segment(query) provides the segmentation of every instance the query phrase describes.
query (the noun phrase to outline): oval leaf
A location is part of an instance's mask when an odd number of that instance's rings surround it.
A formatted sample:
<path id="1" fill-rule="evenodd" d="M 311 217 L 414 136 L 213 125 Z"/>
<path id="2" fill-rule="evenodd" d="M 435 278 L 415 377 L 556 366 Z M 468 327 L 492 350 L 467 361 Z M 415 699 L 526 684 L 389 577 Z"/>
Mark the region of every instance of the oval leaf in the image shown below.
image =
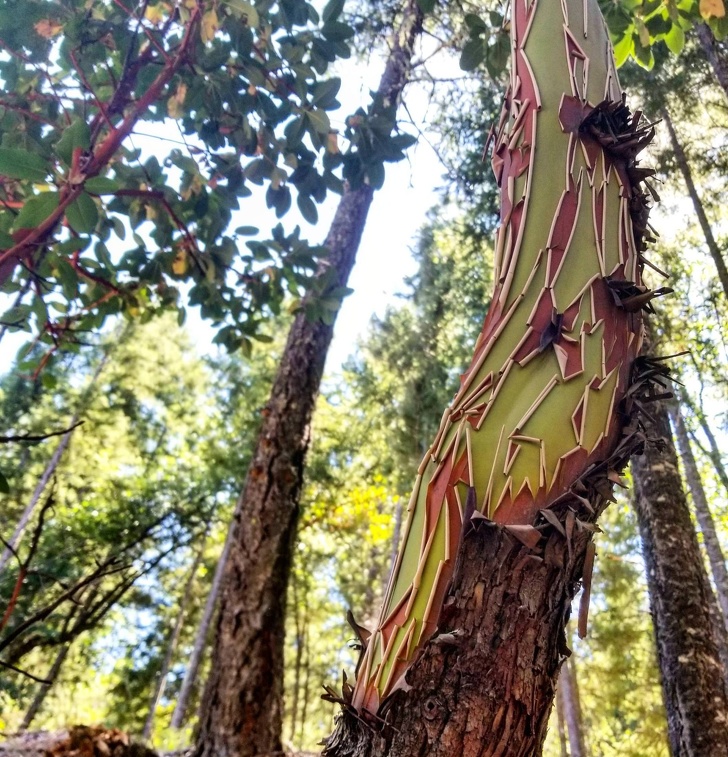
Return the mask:
<path id="1" fill-rule="evenodd" d="M 78 233 L 90 233 L 95 227 L 98 221 L 99 216 L 97 206 L 89 194 L 83 192 L 66 210 L 66 217 L 70 226 Z"/>
<path id="2" fill-rule="evenodd" d="M 31 229 L 38 226 L 49 217 L 58 206 L 59 202 L 59 194 L 55 192 L 45 192 L 32 197 L 26 201 L 15 220 L 12 228 L 16 231 L 23 229 Z"/>
<path id="3" fill-rule="evenodd" d="M 25 179 L 37 182 L 44 182 L 51 170 L 45 160 L 39 156 L 26 150 L 10 148 L 0 148 L 0 175 L 15 179 Z"/>

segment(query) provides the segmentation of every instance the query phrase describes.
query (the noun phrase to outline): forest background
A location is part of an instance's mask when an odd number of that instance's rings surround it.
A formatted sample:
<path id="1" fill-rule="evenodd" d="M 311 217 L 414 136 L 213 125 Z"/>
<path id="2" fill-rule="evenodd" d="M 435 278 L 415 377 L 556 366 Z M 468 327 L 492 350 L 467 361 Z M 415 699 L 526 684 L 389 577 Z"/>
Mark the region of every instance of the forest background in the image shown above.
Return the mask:
<path id="1" fill-rule="evenodd" d="M 357 145 L 355 120 L 340 115 L 366 105 L 398 20 L 399 3 L 349 3 L 330 10 L 355 63 L 331 61 L 342 88 L 322 88 L 303 128 L 328 191 L 301 192 L 294 211 L 311 241 L 294 271 L 270 280 L 289 282 L 250 306 L 248 320 L 231 321 L 200 298 L 205 325 L 192 306 L 186 324 L 167 295 L 123 298 L 96 323 L 45 333 L 21 279 L 7 286 L 0 334 L 4 373 L 0 389 L 4 434 L 34 437 L 71 428 L 66 434 L 0 445 L 3 492 L 0 534 L 11 547 L 1 557 L 0 589 L 7 612 L 0 631 L 2 732 L 84 722 L 122 728 L 164 750 L 189 744 L 210 662 L 209 596 L 215 596 L 215 575 L 288 329 L 312 280 L 313 259 L 334 211 L 339 145 L 331 143 L 330 127 L 338 127 L 345 156 Z M 342 668 L 352 673 L 357 655 L 345 614 L 352 607 L 360 624 L 372 624 L 396 548 L 411 480 L 471 353 L 488 304 L 497 200 L 488 165 L 481 161 L 486 133 L 498 114 L 503 83 L 502 7 L 480 17 L 484 8 L 441 3 L 427 19 L 398 123 L 404 138 L 387 160 L 409 157 L 383 172 L 358 259 L 373 271 L 369 303 L 358 304 L 358 313 L 378 311 L 363 334 L 344 302 L 336 344 L 315 412 L 287 610 L 284 737 L 290 749 L 309 750 L 330 731 L 336 706 L 320 699 L 321 684 L 340 681 Z M 722 547 L 728 537 L 727 478 L 725 467 L 726 284 L 717 265 L 726 246 L 725 191 L 728 100 L 698 34 L 690 31 L 659 41 L 660 28 L 636 24 L 628 61 L 621 71 L 624 89 L 661 125 L 648 161 L 658 172 L 661 201 L 653 220 L 661 234 L 651 260 L 669 272 L 674 295 L 664 300 L 653 323 L 661 353 L 687 353 L 672 364 L 682 383 L 670 412 L 708 569 L 720 601 L 727 598 Z M 587 639 L 576 639 L 544 754 L 607 755 L 667 755 L 667 731 L 636 517 L 626 490 L 601 520 Z M 226 220 L 259 259 L 239 280 L 273 266 L 257 243 L 273 255 L 298 243 L 257 232 L 275 212 L 290 228 L 284 178 L 245 171 L 252 194 Z M 143 204 L 110 206 L 106 218 L 77 221 L 79 235 L 139 234 L 142 248 L 164 212 Z M 139 130 L 137 162 L 154 174 L 155 151 L 178 114 L 172 97 L 166 112 Z M 194 254 L 171 245 L 161 272 L 127 268 L 127 272 L 178 284 L 183 299 L 200 281 L 184 279 Z M 174 157 L 182 200 L 205 196 L 202 177 L 182 159 L 198 156 L 193 139 L 189 154 Z M 57 314 L 82 313 L 65 304 L 84 294 L 61 271 Z M 308 319 L 328 319 L 348 293 L 314 298 Z M 42 11 L 28 29 L 51 47 L 62 29 L 44 26 Z M 149 25 L 162 23 L 165 3 L 147 3 Z M 112 267 L 117 253 L 109 242 L 108 263 L 97 249 L 97 268 Z M 68 589 L 86 581 L 82 601 L 71 601 Z M 196 647 L 203 651 L 200 668 L 188 676 Z M 0 104 L 2 119 L 19 110 L 7 99 Z M 714 54 L 727 65 L 727 47 L 714 41 Z M 415 189 L 390 189 L 401 176 Z M 724 628 L 728 603 L 718 608 Z M 366 66 L 365 84 L 354 70 Z M 436 175 L 436 189 L 421 190 Z"/>

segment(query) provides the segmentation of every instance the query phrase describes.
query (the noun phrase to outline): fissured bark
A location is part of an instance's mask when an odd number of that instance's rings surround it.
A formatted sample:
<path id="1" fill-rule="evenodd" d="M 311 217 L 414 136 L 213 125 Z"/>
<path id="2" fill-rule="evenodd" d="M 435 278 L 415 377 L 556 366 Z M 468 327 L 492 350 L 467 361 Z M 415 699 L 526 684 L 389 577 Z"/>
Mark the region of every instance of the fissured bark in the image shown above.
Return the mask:
<path id="1" fill-rule="evenodd" d="M 480 519 L 461 541 L 457 566 L 437 635 L 432 638 L 406 674 L 406 686 L 392 695 L 379 711 L 380 721 L 368 725 L 345 708 L 323 754 L 329 757 L 502 757 L 539 754 L 543 743 L 560 665 L 568 652 L 564 632 L 574 594 L 579 589 L 590 531 L 577 528 L 569 540 L 551 526 L 543 527 L 545 536 L 536 552 L 523 545 L 502 527 Z"/>
<path id="2" fill-rule="evenodd" d="M 728 757 L 728 706 L 723 673 L 710 616 L 709 585 L 679 472 L 667 409 L 659 404 L 650 411 L 655 422 L 645 419 L 648 435 L 661 443 L 646 446 L 644 455 L 633 457 L 632 466 L 635 484 L 635 502 L 642 541 L 664 696 L 668 719 L 668 733 L 673 757 Z"/>

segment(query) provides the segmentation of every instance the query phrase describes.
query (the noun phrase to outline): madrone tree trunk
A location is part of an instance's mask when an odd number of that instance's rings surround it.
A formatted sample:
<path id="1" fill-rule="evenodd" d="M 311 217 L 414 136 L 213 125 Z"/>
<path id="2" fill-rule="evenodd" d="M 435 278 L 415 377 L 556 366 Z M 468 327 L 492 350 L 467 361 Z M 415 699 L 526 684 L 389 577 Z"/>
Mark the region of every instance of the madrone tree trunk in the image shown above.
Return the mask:
<path id="1" fill-rule="evenodd" d="M 317 275 L 319 290 L 306 298 L 291 327 L 264 416 L 250 468 L 234 516 L 234 534 L 225 568 L 212 667 L 203 701 L 195 754 L 199 757 L 245 757 L 280 753 L 283 709 L 283 657 L 286 597 L 299 511 L 299 500 L 311 419 L 332 334 L 334 317 L 325 322 L 310 317 L 307 306 L 315 304 L 315 298 L 346 288 L 374 192 L 367 181 L 361 187 L 344 191 L 325 243 L 329 253 Z M 415 43 L 421 33 L 422 13 L 416 0 L 405 1 L 402 22 L 390 50 L 371 113 L 395 126 L 394 115 L 409 76 Z"/>
<path id="2" fill-rule="evenodd" d="M 593 558 L 592 523 L 606 505 L 631 453 L 645 441 L 635 414 L 657 390 L 663 369 L 659 362 L 638 357 L 642 336 L 641 312 L 657 294 L 641 284 L 649 202 L 641 184 L 651 173 L 637 165 L 636 156 L 654 135 L 623 103 L 608 35 L 596 0 L 513 0 L 512 6 L 510 84 L 495 132 L 492 163 L 500 189 L 501 223 L 495 243 L 495 291 L 471 365 L 418 471 L 399 553 L 377 626 L 370 635 L 361 632 L 363 650 L 353 687 L 345 680 L 340 694 L 330 686 L 327 698 L 340 702 L 343 710 L 323 752 L 328 757 L 450 757 L 454 755 L 514 757 L 540 753 L 554 696 L 556 678 L 567 651 L 564 631 L 575 592 L 584 584 L 586 611 Z"/>
<path id="3" fill-rule="evenodd" d="M 648 434 L 658 442 L 645 446 L 644 454 L 633 456 L 632 468 L 635 485 L 635 502 L 642 541 L 664 698 L 668 717 L 668 734 L 673 757 L 728 757 L 728 700 L 710 613 L 710 588 L 681 480 L 666 407 L 657 403 L 650 411 L 654 421 L 646 421 Z"/>

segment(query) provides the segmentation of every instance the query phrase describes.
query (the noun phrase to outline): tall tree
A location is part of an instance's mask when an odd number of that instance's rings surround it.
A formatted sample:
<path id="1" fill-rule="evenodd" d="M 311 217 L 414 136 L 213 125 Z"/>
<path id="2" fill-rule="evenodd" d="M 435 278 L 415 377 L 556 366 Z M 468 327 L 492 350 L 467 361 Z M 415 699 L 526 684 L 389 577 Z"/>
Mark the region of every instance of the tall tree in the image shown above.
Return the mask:
<path id="1" fill-rule="evenodd" d="M 559 678 L 558 685 L 562 692 L 563 711 L 568 731 L 570 753 L 571 757 L 587 757 L 578 687 L 573 661 L 568 658 L 562 666 Z"/>
<path id="2" fill-rule="evenodd" d="M 710 612 L 710 589 L 679 473 L 667 408 L 658 404 L 651 412 L 652 420 L 646 421 L 648 434 L 657 441 L 645 447 L 644 454 L 633 456 L 632 467 L 635 483 L 635 502 L 642 539 L 667 717 L 671 752 L 675 757 L 728 755 L 728 698 Z"/>
<path id="3" fill-rule="evenodd" d="M 501 191 L 501 223 L 496 244 L 496 290 L 471 364 L 418 471 L 403 543 L 379 620 L 358 667 L 356 686 L 343 685 L 343 712 L 325 750 L 326 755 L 496 754 L 536 754 L 541 747 L 565 646 L 564 629 L 580 579 L 588 581 L 592 557 L 590 521 L 605 507 L 618 472 L 641 437 L 635 424 L 623 425 L 649 387 L 651 372 L 642 362 L 632 369 L 642 339 L 639 312 L 655 296 L 640 281 L 646 230 L 646 198 L 638 183 L 649 173 L 636 167 L 635 157 L 652 135 L 623 104 L 607 34 L 596 2 L 514 2 L 510 27 L 512 47 L 511 86 L 495 137 L 493 164 Z"/>
<path id="4" fill-rule="evenodd" d="M 383 176 L 380 163 L 364 168 L 358 182 L 344 192 L 325 243 L 328 253 L 316 276 L 318 291 L 306 298 L 291 328 L 265 412 L 253 458 L 233 520 L 234 537 L 225 569 L 212 668 L 203 703 L 196 749 L 197 757 L 275 753 L 281 749 L 284 630 L 286 595 L 299 509 L 298 504 L 312 416 L 339 303 L 352 268 L 373 195 Z M 408 80 L 414 48 L 422 28 L 422 12 L 416 0 L 407 0 L 370 112 L 356 117 L 371 124 L 370 136 L 374 144 L 390 141 L 403 89 Z"/>
<path id="5" fill-rule="evenodd" d="M 686 483 L 692 499 L 712 573 L 724 626 L 728 624 L 728 573 L 723 552 L 697 464 L 692 449 L 680 406 L 675 404 L 670 407 L 669 412 L 685 474 Z"/>

